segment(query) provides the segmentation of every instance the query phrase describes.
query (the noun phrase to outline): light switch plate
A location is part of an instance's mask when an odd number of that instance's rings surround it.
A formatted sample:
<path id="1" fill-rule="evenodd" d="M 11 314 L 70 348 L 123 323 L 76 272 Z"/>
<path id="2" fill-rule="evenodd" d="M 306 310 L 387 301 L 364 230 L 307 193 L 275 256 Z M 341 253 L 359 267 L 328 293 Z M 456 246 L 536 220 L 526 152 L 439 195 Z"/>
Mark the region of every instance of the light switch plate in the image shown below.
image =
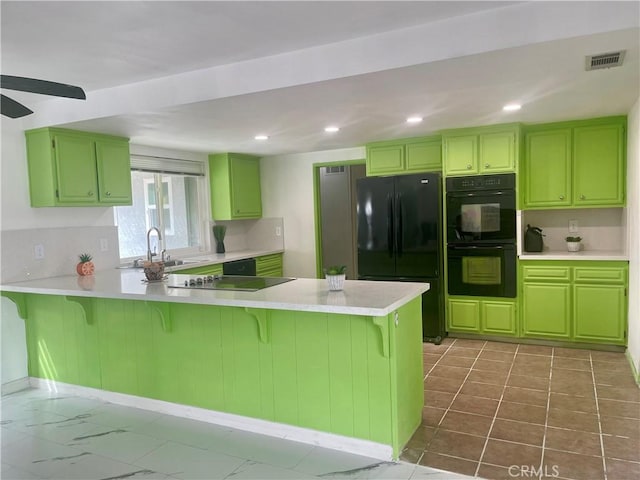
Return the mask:
<path id="1" fill-rule="evenodd" d="M 37 259 L 44 259 L 45 257 L 45 252 L 43 244 L 38 244 L 34 246 L 34 258 Z"/>
<path id="2" fill-rule="evenodd" d="M 106 238 L 100 238 L 100 250 L 101 252 L 105 252 L 108 251 L 108 239 Z"/>
<path id="3" fill-rule="evenodd" d="M 568 227 L 569 233 L 575 234 L 578 233 L 578 221 L 576 220 L 569 220 L 569 225 Z"/>

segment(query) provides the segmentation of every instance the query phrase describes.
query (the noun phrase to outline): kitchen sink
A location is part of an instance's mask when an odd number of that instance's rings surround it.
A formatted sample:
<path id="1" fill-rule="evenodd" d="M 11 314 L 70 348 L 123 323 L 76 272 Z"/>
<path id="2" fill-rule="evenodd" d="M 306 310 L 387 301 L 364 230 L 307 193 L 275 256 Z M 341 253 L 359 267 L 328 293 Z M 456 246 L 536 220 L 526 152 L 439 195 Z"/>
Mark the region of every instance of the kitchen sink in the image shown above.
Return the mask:
<path id="1" fill-rule="evenodd" d="M 198 264 L 203 262 L 205 260 L 192 260 L 174 259 L 169 260 L 165 260 L 164 264 L 165 268 L 168 268 L 176 266 L 185 265 Z M 122 269 L 142 269 L 144 260 L 140 260 L 138 263 L 134 262 L 124 263 L 115 268 Z M 157 259 L 153 261 L 158 261 Z"/>

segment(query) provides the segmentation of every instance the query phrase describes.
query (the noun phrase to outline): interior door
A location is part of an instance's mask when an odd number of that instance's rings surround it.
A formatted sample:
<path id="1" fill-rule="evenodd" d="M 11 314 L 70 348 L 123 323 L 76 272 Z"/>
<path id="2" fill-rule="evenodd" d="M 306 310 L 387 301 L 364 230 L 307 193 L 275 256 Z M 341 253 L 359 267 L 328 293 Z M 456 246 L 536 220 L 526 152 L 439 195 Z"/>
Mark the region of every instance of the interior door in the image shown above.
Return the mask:
<path id="1" fill-rule="evenodd" d="M 394 182 L 392 177 L 369 177 L 357 180 L 357 236 L 358 258 L 358 277 L 390 276 L 395 275 L 395 267 L 394 234 L 395 230 L 394 219 Z"/>
<path id="2" fill-rule="evenodd" d="M 397 247 L 396 258 L 396 275 L 403 277 L 437 277 L 439 272 L 439 257 L 441 205 L 440 200 L 440 175 L 436 173 L 397 176 L 395 180 L 395 199 L 396 243 Z"/>

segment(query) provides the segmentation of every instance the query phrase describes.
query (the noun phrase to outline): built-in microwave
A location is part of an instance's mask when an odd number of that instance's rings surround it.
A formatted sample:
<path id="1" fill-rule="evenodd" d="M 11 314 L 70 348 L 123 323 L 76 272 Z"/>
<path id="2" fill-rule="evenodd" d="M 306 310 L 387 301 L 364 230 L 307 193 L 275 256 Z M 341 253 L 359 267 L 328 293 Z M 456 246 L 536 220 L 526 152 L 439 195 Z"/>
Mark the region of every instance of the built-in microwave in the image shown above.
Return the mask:
<path id="1" fill-rule="evenodd" d="M 515 174 L 501 174 L 463 177 L 452 177 L 446 179 L 447 237 L 447 244 L 452 245 L 497 243 L 516 243 L 516 223 Z"/>
<path id="2" fill-rule="evenodd" d="M 515 244 L 501 244 L 499 245 L 449 245 L 447 249 L 448 281 L 448 291 L 450 295 L 459 295 L 505 297 L 515 298 L 517 290 L 516 280 L 517 276 L 516 257 L 516 249 Z"/>

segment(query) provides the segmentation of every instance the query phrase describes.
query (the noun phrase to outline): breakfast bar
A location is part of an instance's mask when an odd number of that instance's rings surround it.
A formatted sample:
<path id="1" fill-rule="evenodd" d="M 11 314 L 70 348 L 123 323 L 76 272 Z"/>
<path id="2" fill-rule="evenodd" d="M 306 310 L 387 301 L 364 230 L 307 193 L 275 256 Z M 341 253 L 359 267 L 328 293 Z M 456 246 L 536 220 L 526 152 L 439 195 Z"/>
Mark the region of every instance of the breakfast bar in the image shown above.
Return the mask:
<path id="1" fill-rule="evenodd" d="M 88 277 L 65 276 L 1 285 L 1 293 L 13 301 L 26 324 L 29 372 L 32 385 L 99 397 L 111 401 L 386 459 L 395 459 L 422 420 L 423 382 L 421 319 L 421 294 L 430 288 L 427 283 L 346 281 L 343 291 L 329 292 L 325 280 L 298 279 L 253 292 L 171 288 L 190 279 L 188 275 L 172 274 L 166 281 L 147 283 L 139 271 L 113 269 Z"/>

